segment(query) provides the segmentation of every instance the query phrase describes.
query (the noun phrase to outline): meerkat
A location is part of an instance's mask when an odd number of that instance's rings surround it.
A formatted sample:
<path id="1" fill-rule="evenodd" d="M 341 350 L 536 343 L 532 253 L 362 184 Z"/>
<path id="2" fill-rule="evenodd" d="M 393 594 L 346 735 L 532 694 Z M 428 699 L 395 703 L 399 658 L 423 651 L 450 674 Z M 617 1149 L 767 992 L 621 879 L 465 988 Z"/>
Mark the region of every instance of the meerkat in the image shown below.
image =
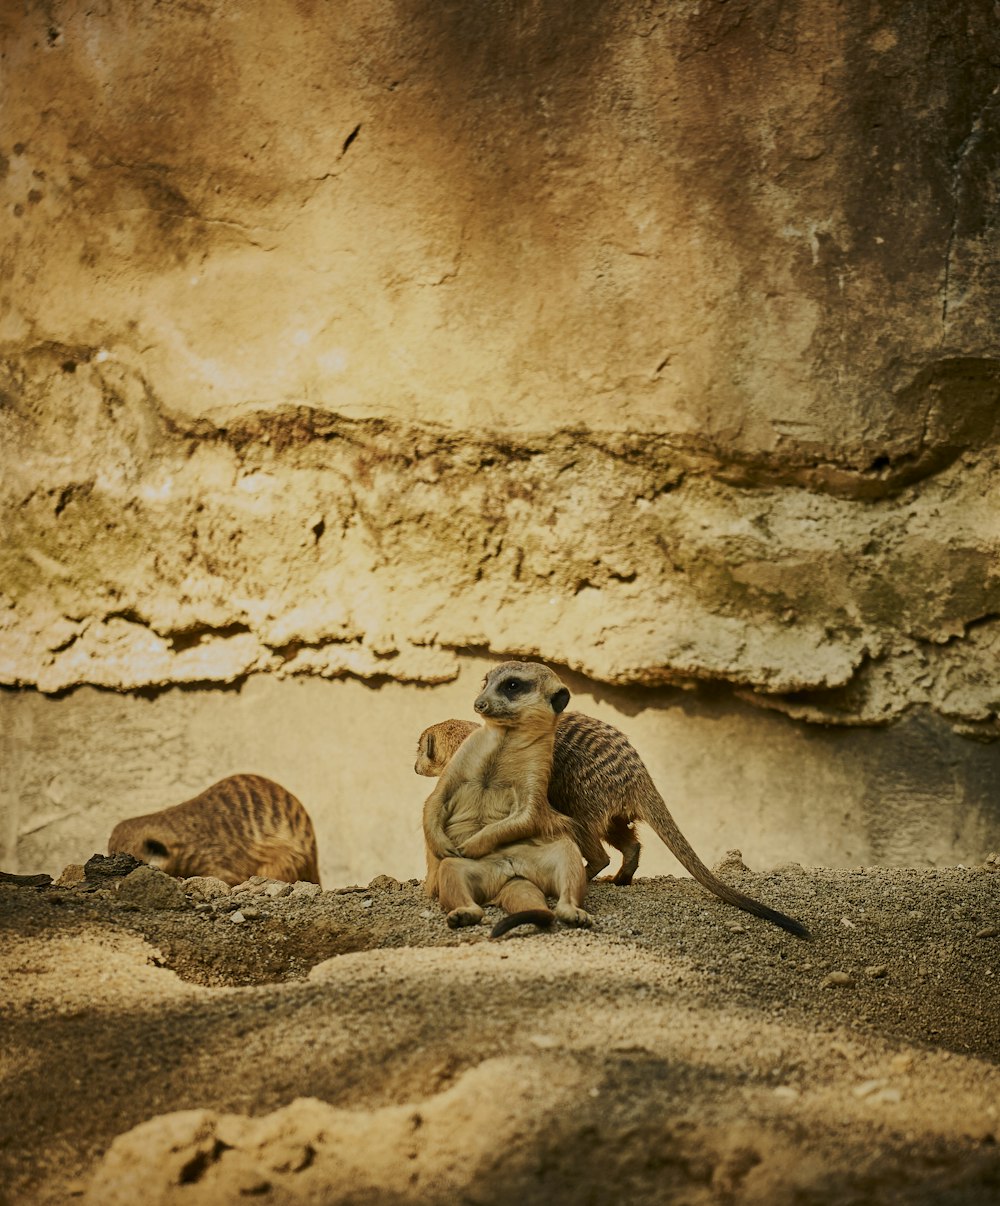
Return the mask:
<path id="1" fill-rule="evenodd" d="M 555 917 L 570 925 L 589 925 L 590 917 L 581 907 L 587 884 L 582 855 L 573 840 L 570 819 L 550 808 L 547 796 L 557 718 L 569 701 L 569 691 L 551 670 L 538 663 L 508 662 L 492 668 L 473 707 L 485 720 L 453 754 L 424 806 L 423 823 L 427 849 L 427 892 L 438 899 L 452 928 L 481 923 L 484 904 L 496 901 L 510 914 L 490 932 L 494 938 L 527 921 L 548 926 Z M 546 894 L 558 897 L 554 912 L 547 907 Z"/>
<path id="2" fill-rule="evenodd" d="M 719 880 L 702 862 L 678 827 L 640 757 L 624 733 L 604 721 L 576 712 L 565 712 L 558 716 L 548 794 L 551 806 L 571 819 L 573 836 L 585 860 L 588 881 L 600 873 L 611 861 L 602 843 L 606 842 L 623 853 L 622 865 L 612 880 L 618 886 L 630 885 L 638 866 L 641 847 L 633 825 L 641 821 L 649 825 L 688 871 L 703 886 L 727 903 L 770 922 L 805 940 L 812 936 L 800 922 L 751 898 Z M 429 727 L 421 734 L 414 770 L 427 777 L 441 775 L 460 746 L 479 727 L 472 722 L 451 719 Z"/>
<path id="3" fill-rule="evenodd" d="M 114 827 L 108 845 L 109 854 L 125 852 L 177 877 L 214 876 L 232 886 L 254 875 L 291 882 L 302 880 L 319 884 L 317 845 L 312 821 L 303 805 L 288 790 L 265 777 L 240 773 L 215 783 L 193 799 L 154 813 L 121 821 Z"/>

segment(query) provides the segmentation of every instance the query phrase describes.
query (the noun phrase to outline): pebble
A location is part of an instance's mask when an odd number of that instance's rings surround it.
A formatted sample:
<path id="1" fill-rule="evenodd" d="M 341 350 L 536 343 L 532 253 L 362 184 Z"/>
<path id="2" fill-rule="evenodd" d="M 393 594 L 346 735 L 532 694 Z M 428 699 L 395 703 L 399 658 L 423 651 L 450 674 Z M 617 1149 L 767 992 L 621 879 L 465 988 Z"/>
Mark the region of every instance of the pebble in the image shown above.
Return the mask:
<path id="1" fill-rule="evenodd" d="M 886 977 L 888 970 L 888 966 L 883 964 L 878 965 L 870 965 L 865 968 L 865 975 L 873 979 Z"/>
<path id="2" fill-rule="evenodd" d="M 291 896 L 298 898 L 313 898 L 321 894 L 321 885 L 307 881 L 297 881 L 291 888 Z"/>
<path id="3" fill-rule="evenodd" d="M 901 1100 L 901 1093 L 899 1089 L 889 1087 L 887 1081 L 883 1079 L 873 1079 L 857 1085 L 852 1091 L 853 1095 L 861 1100 L 865 1100 L 875 1103 L 898 1104 Z"/>
<path id="4" fill-rule="evenodd" d="M 1000 930 L 996 927 L 987 927 L 977 931 L 976 936 L 978 938 L 987 938 L 1000 936 Z"/>
<path id="5" fill-rule="evenodd" d="M 286 882 L 276 882 L 267 885 L 264 889 L 263 894 L 271 898 L 282 898 L 291 895 L 292 891 L 292 885 Z"/>
<path id="6" fill-rule="evenodd" d="M 150 866 L 141 865 L 118 882 L 118 899 L 149 909 L 185 909 L 188 905 L 188 899 L 177 880 L 163 872 Z"/>
<path id="7" fill-rule="evenodd" d="M 182 881 L 183 890 L 189 894 L 206 900 L 227 896 L 231 893 L 229 886 L 222 880 L 215 877 L 205 876 L 194 876 Z"/>
<path id="8" fill-rule="evenodd" d="M 381 874 L 374 877 L 368 885 L 369 889 L 376 890 L 380 889 L 384 890 L 397 891 L 402 890 L 403 886 L 398 880 L 391 876 L 385 874 Z"/>
<path id="9" fill-rule="evenodd" d="M 821 982 L 821 986 L 826 987 L 835 986 L 842 987 L 853 986 L 854 982 L 852 976 L 848 973 L 841 971 L 834 971 L 827 974 Z"/>
<path id="10" fill-rule="evenodd" d="M 245 916 L 241 910 L 238 909 L 229 915 L 229 919 L 232 923 L 239 924 L 243 923 L 245 920 Z"/>
<path id="11" fill-rule="evenodd" d="M 854 1096 L 860 1099 L 867 1098 L 879 1090 L 885 1088 L 888 1083 L 885 1079 L 872 1079 L 863 1082 L 853 1088 L 852 1092 Z"/>
<path id="12" fill-rule="evenodd" d="M 546 1034 L 535 1034 L 528 1037 L 531 1044 L 537 1048 L 543 1050 L 553 1049 L 558 1046 L 558 1040 L 553 1036 Z"/>

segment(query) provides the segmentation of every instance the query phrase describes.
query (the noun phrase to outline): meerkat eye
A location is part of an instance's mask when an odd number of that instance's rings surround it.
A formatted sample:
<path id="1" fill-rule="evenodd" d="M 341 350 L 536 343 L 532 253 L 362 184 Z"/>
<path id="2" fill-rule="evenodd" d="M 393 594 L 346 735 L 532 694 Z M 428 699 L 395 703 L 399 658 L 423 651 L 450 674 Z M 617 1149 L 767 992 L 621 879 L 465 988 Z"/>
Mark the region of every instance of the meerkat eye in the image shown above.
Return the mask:
<path id="1" fill-rule="evenodd" d="M 525 686 L 521 680 L 514 678 L 509 678 L 503 685 L 504 692 L 510 695 L 516 694 Z"/>

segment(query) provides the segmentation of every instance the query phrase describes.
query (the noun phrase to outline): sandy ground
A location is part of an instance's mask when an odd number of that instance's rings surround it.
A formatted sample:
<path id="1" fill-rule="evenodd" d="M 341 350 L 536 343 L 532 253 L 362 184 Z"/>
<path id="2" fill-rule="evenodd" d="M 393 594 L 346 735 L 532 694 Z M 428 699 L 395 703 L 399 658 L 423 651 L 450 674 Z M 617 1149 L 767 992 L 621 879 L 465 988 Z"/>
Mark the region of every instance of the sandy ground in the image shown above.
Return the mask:
<path id="1" fill-rule="evenodd" d="M 640 879 L 628 890 L 599 882 L 590 889 L 593 930 L 520 931 L 494 943 L 484 927 L 453 934 L 417 885 L 380 878 L 367 888 L 322 892 L 258 882 L 230 892 L 213 881 L 173 881 L 146 868 L 120 879 L 99 859 L 88 877 L 65 887 L 0 884 L 2 1035 L 0 1071 L 0 1201 L 7 1203 L 349 1203 L 366 1204 L 509 1203 L 1000 1203 L 1000 859 L 980 865 L 937 870 L 787 868 L 757 876 L 731 856 L 718 870 L 746 891 L 806 921 L 816 936 L 808 943 L 723 905 L 687 879 Z"/>

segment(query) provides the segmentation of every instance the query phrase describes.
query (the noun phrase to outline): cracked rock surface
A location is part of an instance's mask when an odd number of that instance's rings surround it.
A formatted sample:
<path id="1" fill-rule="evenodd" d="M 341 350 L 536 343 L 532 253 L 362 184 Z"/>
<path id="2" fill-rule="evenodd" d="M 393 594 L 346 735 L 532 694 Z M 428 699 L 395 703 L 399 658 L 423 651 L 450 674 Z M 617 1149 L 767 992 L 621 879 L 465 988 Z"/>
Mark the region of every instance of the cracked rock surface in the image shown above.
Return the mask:
<path id="1" fill-rule="evenodd" d="M 543 658 L 572 677 L 575 695 L 615 696 L 615 715 L 687 809 L 698 846 L 715 855 L 736 839 L 758 860 L 933 862 L 980 857 L 1000 832 L 992 763 L 963 738 L 997 738 L 1000 635 L 1000 285 L 996 196 L 1000 181 L 1000 27 L 987 0 L 919 10 L 732 0 L 725 4 L 480 4 L 347 0 L 333 19 L 298 1 L 100 7 L 58 1 L 0 13 L 6 100 L 0 116 L 0 683 L 0 851 L 51 872 L 104 841 L 113 819 L 190 797 L 224 774 L 256 769 L 289 784 L 315 808 L 329 877 L 420 871 L 408 751 L 425 724 L 468 710 L 463 665 L 513 655 Z M 893 733 L 874 757 L 866 729 Z M 331 718 L 314 742 L 314 706 Z M 371 687 L 360 706 L 342 685 Z"/>
<path id="2" fill-rule="evenodd" d="M 19 82 L 0 124 L 5 266 L 0 301 L 3 556 L 0 604 L 0 682 L 55 692 L 84 683 L 131 690 L 180 683 L 231 683 L 257 671 L 440 683 L 456 674 L 456 649 L 537 654 L 610 684 L 722 681 L 804 719 L 871 724 L 924 705 L 967 729 L 995 730 L 996 566 L 998 343 L 996 320 L 997 30 L 990 5 L 967 0 L 934 17 L 737 2 L 719 6 L 537 6 L 530 17 L 505 8 L 347 3 L 332 24 L 287 2 L 239 8 L 132 6 L 117 13 L 60 3 L 2 17 L 7 70 Z"/>

